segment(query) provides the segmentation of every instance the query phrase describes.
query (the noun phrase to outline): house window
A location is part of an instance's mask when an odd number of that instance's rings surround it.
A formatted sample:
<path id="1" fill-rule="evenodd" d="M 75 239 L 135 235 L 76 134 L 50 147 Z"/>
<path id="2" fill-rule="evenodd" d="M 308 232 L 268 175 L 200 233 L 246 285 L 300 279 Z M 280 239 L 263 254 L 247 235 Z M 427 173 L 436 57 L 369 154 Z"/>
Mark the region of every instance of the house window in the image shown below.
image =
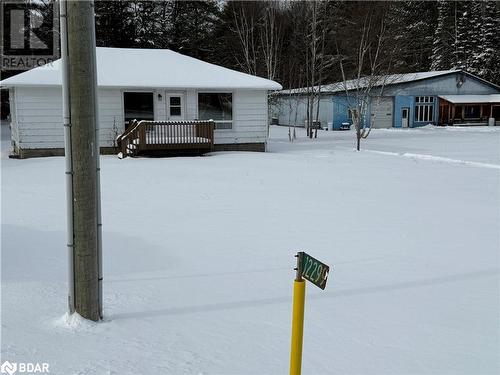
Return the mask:
<path id="1" fill-rule="evenodd" d="M 415 99 L 416 103 L 433 103 L 434 101 L 434 97 L 430 96 L 416 96 Z"/>
<path id="2" fill-rule="evenodd" d="M 415 106 L 415 122 L 433 122 L 434 104 L 434 97 L 430 96 L 418 96 L 414 98 L 416 103 Z"/>
<path id="3" fill-rule="evenodd" d="M 139 121 L 142 120 L 154 120 L 154 100 L 152 92 L 123 92 L 124 104 L 124 115 L 126 127 L 129 125 L 130 121 L 135 119 Z"/>
<path id="4" fill-rule="evenodd" d="M 198 93 L 198 115 L 200 120 L 215 120 L 215 129 L 232 129 L 232 93 Z"/>
<path id="5" fill-rule="evenodd" d="M 181 104 L 181 97 L 179 96 L 171 96 L 169 100 L 170 114 L 170 116 L 180 116 L 182 115 Z"/>

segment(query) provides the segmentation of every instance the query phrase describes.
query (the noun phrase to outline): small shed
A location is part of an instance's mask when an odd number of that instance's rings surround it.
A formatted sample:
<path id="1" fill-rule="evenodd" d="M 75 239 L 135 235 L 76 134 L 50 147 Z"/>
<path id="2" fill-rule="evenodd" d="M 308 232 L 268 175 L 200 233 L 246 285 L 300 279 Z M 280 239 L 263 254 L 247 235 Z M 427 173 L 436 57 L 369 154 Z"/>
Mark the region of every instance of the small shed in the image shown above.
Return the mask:
<path id="1" fill-rule="evenodd" d="M 212 64 L 165 49 L 142 49 L 97 47 L 98 104 L 101 147 L 101 152 L 115 152 L 117 135 L 121 135 L 132 120 L 177 121 L 206 120 L 215 120 L 214 150 L 225 150 L 265 151 L 268 131 L 268 92 L 281 89 L 279 83 Z M 62 155 L 65 151 L 62 121 L 61 59 L 51 64 L 36 68 L 1 81 L 2 88 L 8 88 L 11 108 L 11 136 L 14 154 L 20 157 Z"/>

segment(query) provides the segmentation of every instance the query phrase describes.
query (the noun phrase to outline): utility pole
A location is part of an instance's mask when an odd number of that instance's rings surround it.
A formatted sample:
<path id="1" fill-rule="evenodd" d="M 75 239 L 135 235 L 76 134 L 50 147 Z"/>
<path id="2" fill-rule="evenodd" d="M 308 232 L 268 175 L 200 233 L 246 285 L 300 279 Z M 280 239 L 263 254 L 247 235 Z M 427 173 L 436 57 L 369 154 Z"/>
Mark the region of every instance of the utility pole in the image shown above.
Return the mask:
<path id="1" fill-rule="evenodd" d="M 76 312 L 86 319 L 97 321 L 102 317 L 102 299 L 100 197 L 97 95 L 97 76 L 95 50 L 95 36 L 94 5 L 93 1 L 73 1 L 61 0 L 60 4 L 63 97 L 63 113 L 65 133 L 66 178 L 67 184 L 69 274 L 69 307 L 70 313 Z"/>

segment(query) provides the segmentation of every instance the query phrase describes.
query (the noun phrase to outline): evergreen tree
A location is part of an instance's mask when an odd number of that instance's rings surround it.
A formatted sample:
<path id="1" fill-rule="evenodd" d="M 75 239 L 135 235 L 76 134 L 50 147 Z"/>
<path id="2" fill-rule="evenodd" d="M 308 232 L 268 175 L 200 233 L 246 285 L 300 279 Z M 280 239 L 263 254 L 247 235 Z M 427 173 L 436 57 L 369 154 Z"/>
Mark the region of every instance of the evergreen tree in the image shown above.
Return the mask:
<path id="1" fill-rule="evenodd" d="M 478 34 L 480 26 L 480 20 L 477 19 L 477 10 L 476 3 L 454 2 L 453 6 L 455 24 L 454 26 L 455 36 L 453 43 L 454 58 L 452 67 L 470 71 L 472 67 L 470 63 L 477 51 Z"/>
<path id="2" fill-rule="evenodd" d="M 214 32 L 215 26 L 219 16 L 220 11 L 216 0 L 194 1 L 174 0 L 170 2 L 170 24 L 168 28 L 168 32 L 170 36 L 169 48 L 187 55 L 205 60 L 213 60 L 214 56 L 214 41 L 212 37 Z"/>
<path id="3" fill-rule="evenodd" d="M 394 2 L 389 12 L 389 16 L 388 27 L 394 43 L 397 47 L 398 51 L 394 64 L 395 72 L 400 73 L 430 70 L 431 56 L 433 50 L 434 32 L 437 21 L 437 3 L 426 1 L 409 1 L 407 2 Z"/>
<path id="4" fill-rule="evenodd" d="M 307 51 L 312 48 L 310 11 L 313 4 L 321 9 L 315 24 L 315 37 L 325 41 L 316 45 L 315 61 L 322 66 L 340 51 L 347 70 L 352 70 L 356 65 L 358 38 L 365 14 L 369 13 L 373 28 L 385 20 L 385 46 L 379 53 L 392 56 L 391 73 L 461 68 L 500 84 L 500 24 L 499 1 L 477 1 L 473 2 L 442 0 L 434 1 L 413 0 L 404 2 L 340 1 L 317 0 L 313 3 L 275 0 L 251 1 L 190 1 L 174 0 L 168 1 L 120 0 L 114 1 L 96 0 L 97 45 L 112 47 L 167 48 L 210 62 L 265 77 L 273 76 L 287 87 L 306 83 L 309 69 L 315 69 Z M 338 69 L 325 68 L 314 80 L 319 84 L 340 81 L 342 77 Z M 274 33 L 281 34 L 274 39 Z"/>
<path id="5" fill-rule="evenodd" d="M 109 1 L 105 0 L 96 0 L 95 5 L 96 35 L 96 42 L 97 46 L 114 47 L 132 47 L 136 46 L 134 38 L 134 34 L 133 21 L 130 3 L 124 0 Z"/>
<path id="6" fill-rule="evenodd" d="M 469 72 L 496 83 L 500 83 L 500 14 L 497 2 L 493 1 L 481 1 L 471 2 L 439 0 L 438 5 L 438 21 L 434 38 L 431 69 L 435 70 L 450 69 L 454 68 L 467 70 Z"/>
<path id="7" fill-rule="evenodd" d="M 132 19 L 134 38 L 134 44 L 143 48 L 166 48 L 168 45 L 168 31 L 167 29 L 170 22 L 168 8 L 168 2 L 158 1 L 134 1 L 129 3 L 132 14 Z"/>
<path id="8" fill-rule="evenodd" d="M 500 4 L 494 1 L 478 2 L 478 13 L 481 24 L 479 35 L 477 39 L 478 50 L 471 62 L 473 68 L 473 72 L 490 81 L 500 84 Z"/>
<path id="9" fill-rule="evenodd" d="M 433 47 L 431 61 L 431 70 L 442 70 L 449 69 L 453 62 L 454 50 L 453 50 L 455 30 L 454 7 L 453 2 L 446 0 L 438 0 L 437 5 L 437 23 L 434 35 Z"/>

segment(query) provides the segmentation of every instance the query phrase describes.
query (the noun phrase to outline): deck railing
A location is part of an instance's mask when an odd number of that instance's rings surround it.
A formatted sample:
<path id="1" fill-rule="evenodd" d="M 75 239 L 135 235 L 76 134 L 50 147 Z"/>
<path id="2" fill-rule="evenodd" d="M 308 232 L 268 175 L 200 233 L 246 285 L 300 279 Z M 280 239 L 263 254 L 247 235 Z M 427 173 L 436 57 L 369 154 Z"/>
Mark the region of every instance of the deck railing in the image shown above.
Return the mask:
<path id="1" fill-rule="evenodd" d="M 213 151 L 214 139 L 214 121 L 210 120 L 206 121 L 139 121 L 133 120 L 130 126 L 122 135 L 118 137 L 118 145 L 121 151 L 121 157 L 134 156 L 140 154 L 180 151 L 207 152 Z"/>

